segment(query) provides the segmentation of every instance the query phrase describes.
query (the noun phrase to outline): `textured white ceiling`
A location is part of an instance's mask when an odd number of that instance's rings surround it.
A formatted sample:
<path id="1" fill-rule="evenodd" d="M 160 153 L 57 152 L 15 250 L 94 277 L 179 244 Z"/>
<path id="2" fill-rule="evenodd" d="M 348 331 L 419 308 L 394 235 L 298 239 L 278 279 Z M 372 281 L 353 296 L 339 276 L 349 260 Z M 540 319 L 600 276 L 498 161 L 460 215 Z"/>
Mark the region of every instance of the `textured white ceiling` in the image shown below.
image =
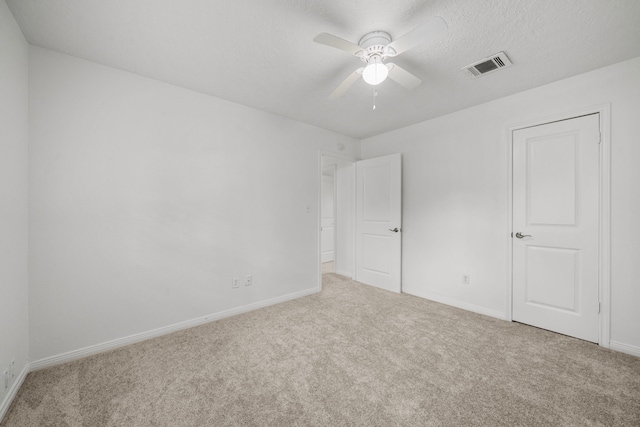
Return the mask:
<path id="1" fill-rule="evenodd" d="M 368 137 L 628 59 L 640 56 L 640 0 L 632 0 L 227 0 L 6 0 L 30 43 L 288 117 L 357 138 Z M 395 58 L 395 62 L 424 81 L 416 90 L 407 91 L 389 79 L 378 87 L 377 110 L 372 110 L 372 87 L 359 80 L 342 99 L 330 100 L 328 95 L 361 63 L 349 54 L 311 41 L 319 32 L 327 32 L 357 43 L 361 36 L 373 30 L 384 30 L 397 38 L 434 16 L 441 16 L 449 26 L 448 36 L 431 43 L 426 43 Z M 472 80 L 459 68 L 500 51 L 505 51 L 515 66 Z"/>

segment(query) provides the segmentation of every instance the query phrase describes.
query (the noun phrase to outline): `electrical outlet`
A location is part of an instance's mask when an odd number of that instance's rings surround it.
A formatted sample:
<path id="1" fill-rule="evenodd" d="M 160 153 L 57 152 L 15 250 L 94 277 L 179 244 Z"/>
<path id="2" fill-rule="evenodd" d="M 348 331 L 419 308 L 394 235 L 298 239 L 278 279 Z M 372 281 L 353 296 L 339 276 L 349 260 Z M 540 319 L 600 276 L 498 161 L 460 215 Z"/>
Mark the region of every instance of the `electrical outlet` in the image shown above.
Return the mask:
<path id="1" fill-rule="evenodd" d="M 4 380 L 4 388 L 5 390 L 8 389 L 9 385 L 9 375 L 8 370 L 5 370 L 3 374 Z"/>
<path id="2" fill-rule="evenodd" d="M 251 286 L 252 284 L 252 277 L 251 275 L 247 275 L 245 279 L 245 286 Z"/>
<path id="3" fill-rule="evenodd" d="M 237 278 L 233 278 L 232 281 L 232 288 L 238 288 L 239 286 L 239 279 Z"/>
<path id="4" fill-rule="evenodd" d="M 470 275 L 468 274 L 463 274 L 462 279 L 462 283 L 465 284 L 470 284 Z"/>
<path id="5" fill-rule="evenodd" d="M 11 378 L 14 378 L 15 376 L 15 360 L 13 360 L 11 361 L 10 370 Z"/>

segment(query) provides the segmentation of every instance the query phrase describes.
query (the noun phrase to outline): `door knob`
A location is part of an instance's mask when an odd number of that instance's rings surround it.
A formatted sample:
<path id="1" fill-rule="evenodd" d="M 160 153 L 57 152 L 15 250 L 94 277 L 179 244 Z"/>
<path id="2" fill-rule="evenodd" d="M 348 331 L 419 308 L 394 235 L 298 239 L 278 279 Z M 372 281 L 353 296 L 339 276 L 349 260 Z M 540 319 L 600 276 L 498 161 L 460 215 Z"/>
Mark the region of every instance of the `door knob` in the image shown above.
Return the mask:
<path id="1" fill-rule="evenodd" d="M 525 237 L 533 237 L 530 235 L 523 235 L 522 233 L 518 232 L 514 235 L 518 238 L 521 239 Z"/>
<path id="2" fill-rule="evenodd" d="M 390 229 L 388 230 L 396 233 L 400 231 L 399 230 L 397 227 L 393 229 Z"/>

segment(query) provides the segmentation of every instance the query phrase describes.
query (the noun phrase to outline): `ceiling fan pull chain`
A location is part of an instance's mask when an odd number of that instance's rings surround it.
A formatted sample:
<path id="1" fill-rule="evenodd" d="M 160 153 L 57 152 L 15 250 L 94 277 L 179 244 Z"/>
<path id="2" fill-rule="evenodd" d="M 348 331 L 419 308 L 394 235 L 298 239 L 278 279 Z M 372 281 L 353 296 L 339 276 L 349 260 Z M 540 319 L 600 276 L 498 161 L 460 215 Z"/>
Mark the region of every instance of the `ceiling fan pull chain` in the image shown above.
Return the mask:
<path id="1" fill-rule="evenodd" d="M 376 98 L 378 94 L 376 89 L 374 86 L 373 91 L 373 110 L 377 109 L 376 108 Z"/>

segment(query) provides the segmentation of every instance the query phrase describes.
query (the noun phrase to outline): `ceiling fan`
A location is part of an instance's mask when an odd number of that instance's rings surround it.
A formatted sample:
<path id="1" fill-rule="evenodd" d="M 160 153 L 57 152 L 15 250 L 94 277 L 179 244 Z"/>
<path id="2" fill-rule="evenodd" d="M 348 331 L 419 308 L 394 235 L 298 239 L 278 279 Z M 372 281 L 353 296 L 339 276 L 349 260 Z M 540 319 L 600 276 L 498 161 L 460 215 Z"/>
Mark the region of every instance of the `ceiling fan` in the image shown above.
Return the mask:
<path id="1" fill-rule="evenodd" d="M 331 34 L 321 33 L 314 38 L 315 42 L 339 49 L 351 54 L 361 59 L 366 65 L 357 69 L 342 82 L 333 92 L 329 98 L 333 99 L 341 97 L 361 76 L 366 83 L 376 86 L 389 77 L 410 91 L 421 83 L 420 79 L 397 65 L 393 63 L 384 63 L 388 58 L 392 58 L 422 43 L 436 39 L 446 34 L 448 27 L 444 20 L 439 17 L 435 17 L 412 30 L 393 42 L 391 36 L 385 31 L 375 31 L 365 34 L 357 44 L 353 43 Z"/>

